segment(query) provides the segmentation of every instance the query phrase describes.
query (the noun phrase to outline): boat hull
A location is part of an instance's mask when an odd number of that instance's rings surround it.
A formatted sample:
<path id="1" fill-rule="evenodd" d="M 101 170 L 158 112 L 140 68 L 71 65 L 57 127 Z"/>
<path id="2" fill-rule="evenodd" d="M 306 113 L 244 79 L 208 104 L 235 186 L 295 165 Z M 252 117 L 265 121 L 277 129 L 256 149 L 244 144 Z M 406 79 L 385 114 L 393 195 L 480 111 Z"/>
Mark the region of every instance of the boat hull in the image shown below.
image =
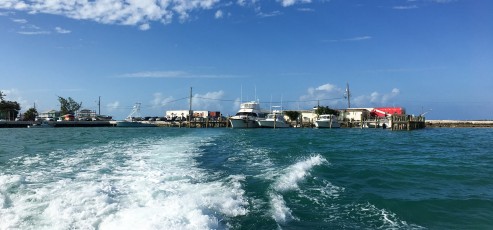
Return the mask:
<path id="1" fill-rule="evenodd" d="M 315 121 L 315 126 L 318 128 L 340 128 L 340 124 L 337 122 L 336 122 L 329 120 L 318 120 L 320 121 Z"/>
<path id="2" fill-rule="evenodd" d="M 244 118 L 245 119 L 238 119 L 232 118 L 234 119 L 230 119 L 231 127 L 234 128 L 258 128 L 259 126 L 257 121 L 256 120 Z"/>
<path id="3" fill-rule="evenodd" d="M 258 123 L 260 128 L 286 128 L 290 127 L 289 124 L 283 122 L 268 120 L 259 120 Z M 275 127 L 274 125 L 275 123 Z"/>
<path id="4" fill-rule="evenodd" d="M 117 121 L 116 124 L 117 127 L 158 127 L 154 124 L 144 123 L 140 122 L 124 121 Z"/>

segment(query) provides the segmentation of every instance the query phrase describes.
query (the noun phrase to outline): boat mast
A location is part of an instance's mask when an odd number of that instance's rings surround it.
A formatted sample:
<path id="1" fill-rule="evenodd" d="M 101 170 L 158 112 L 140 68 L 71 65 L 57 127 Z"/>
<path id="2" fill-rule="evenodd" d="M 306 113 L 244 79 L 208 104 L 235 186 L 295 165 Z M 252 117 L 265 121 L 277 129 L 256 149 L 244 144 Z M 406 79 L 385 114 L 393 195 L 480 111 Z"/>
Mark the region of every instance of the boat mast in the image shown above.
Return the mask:
<path id="1" fill-rule="evenodd" d="M 350 96 L 351 96 L 349 88 L 349 84 L 347 82 L 347 85 L 345 95 L 344 97 L 347 99 L 348 107 L 349 108 L 351 107 L 350 102 Z"/>
<path id="2" fill-rule="evenodd" d="M 98 107 L 99 111 L 98 109 L 98 114 L 101 115 L 101 111 L 100 113 L 101 109 L 101 96 L 99 96 L 98 105 Z"/>

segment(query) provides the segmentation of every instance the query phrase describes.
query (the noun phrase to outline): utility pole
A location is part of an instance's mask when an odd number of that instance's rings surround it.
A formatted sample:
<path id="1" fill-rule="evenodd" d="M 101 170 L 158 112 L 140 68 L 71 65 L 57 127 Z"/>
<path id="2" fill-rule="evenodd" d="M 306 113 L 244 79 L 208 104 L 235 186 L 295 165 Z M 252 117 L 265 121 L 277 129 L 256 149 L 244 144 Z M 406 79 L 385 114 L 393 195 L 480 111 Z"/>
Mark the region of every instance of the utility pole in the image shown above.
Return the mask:
<path id="1" fill-rule="evenodd" d="M 191 127 L 192 111 L 192 87 L 190 87 L 189 105 L 189 115 L 188 124 L 189 128 Z"/>

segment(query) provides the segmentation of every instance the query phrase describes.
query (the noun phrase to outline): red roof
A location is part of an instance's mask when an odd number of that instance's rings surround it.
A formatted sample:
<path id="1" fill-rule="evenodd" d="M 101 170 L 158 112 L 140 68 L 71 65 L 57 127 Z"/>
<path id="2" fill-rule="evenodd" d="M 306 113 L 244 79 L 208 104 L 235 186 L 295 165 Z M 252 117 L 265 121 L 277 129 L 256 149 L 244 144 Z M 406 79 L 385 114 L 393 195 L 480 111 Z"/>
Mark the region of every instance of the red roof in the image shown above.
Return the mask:
<path id="1" fill-rule="evenodd" d="M 374 108 L 371 112 L 372 115 L 380 117 L 391 116 L 389 115 L 396 114 L 401 115 L 405 114 L 405 109 L 400 107 L 382 107 L 378 108 Z"/>

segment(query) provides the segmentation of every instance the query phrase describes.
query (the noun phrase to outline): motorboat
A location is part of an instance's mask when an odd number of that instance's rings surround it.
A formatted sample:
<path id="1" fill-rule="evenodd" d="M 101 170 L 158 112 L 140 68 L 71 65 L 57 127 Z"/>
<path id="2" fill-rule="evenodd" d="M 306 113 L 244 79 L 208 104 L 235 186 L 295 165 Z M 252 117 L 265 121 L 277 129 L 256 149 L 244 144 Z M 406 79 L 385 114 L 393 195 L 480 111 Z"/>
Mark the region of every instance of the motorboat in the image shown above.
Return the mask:
<path id="1" fill-rule="evenodd" d="M 340 124 L 336 116 L 332 114 L 322 114 L 324 115 L 320 115 L 315 121 L 315 126 L 318 128 L 340 128 Z"/>
<path id="2" fill-rule="evenodd" d="M 28 126 L 28 128 L 54 128 L 54 126 L 49 124 L 47 121 L 44 121 L 40 123 L 35 123 L 31 125 Z"/>
<path id="3" fill-rule="evenodd" d="M 259 119 L 258 121 L 259 127 L 264 128 L 286 128 L 290 127 L 290 125 L 285 119 L 283 114 L 281 110 L 274 110 L 270 113 L 269 113 L 265 119 Z M 272 106 L 275 107 L 280 107 L 278 106 Z"/>
<path id="4" fill-rule="evenodd" d="M 233 128 L 255 128 L 259 127 L 258 120 L 262 118 L 263 118 L 264 114 L 260 109 L 260 105 L 258 101 L 251 101 L 249 102 L 242 103 L 241 102 L 239 111 L 237 112 L 235 116 L 233 116 L 229 119 L 231 124 L 232 129 Z"/>
<path id="5" fill-rule="evenodd" d="M 116 126 L 119 127 L 157 127 L 157 125 L 152 123 L 147 123 L 149 122 L 144 123 L 141 116 L 140 115 L 140 103 L 136 103 L 133 108 L 132 112 L 128 115 L 126 119 L 121 121 L 116 121 Z"/>

